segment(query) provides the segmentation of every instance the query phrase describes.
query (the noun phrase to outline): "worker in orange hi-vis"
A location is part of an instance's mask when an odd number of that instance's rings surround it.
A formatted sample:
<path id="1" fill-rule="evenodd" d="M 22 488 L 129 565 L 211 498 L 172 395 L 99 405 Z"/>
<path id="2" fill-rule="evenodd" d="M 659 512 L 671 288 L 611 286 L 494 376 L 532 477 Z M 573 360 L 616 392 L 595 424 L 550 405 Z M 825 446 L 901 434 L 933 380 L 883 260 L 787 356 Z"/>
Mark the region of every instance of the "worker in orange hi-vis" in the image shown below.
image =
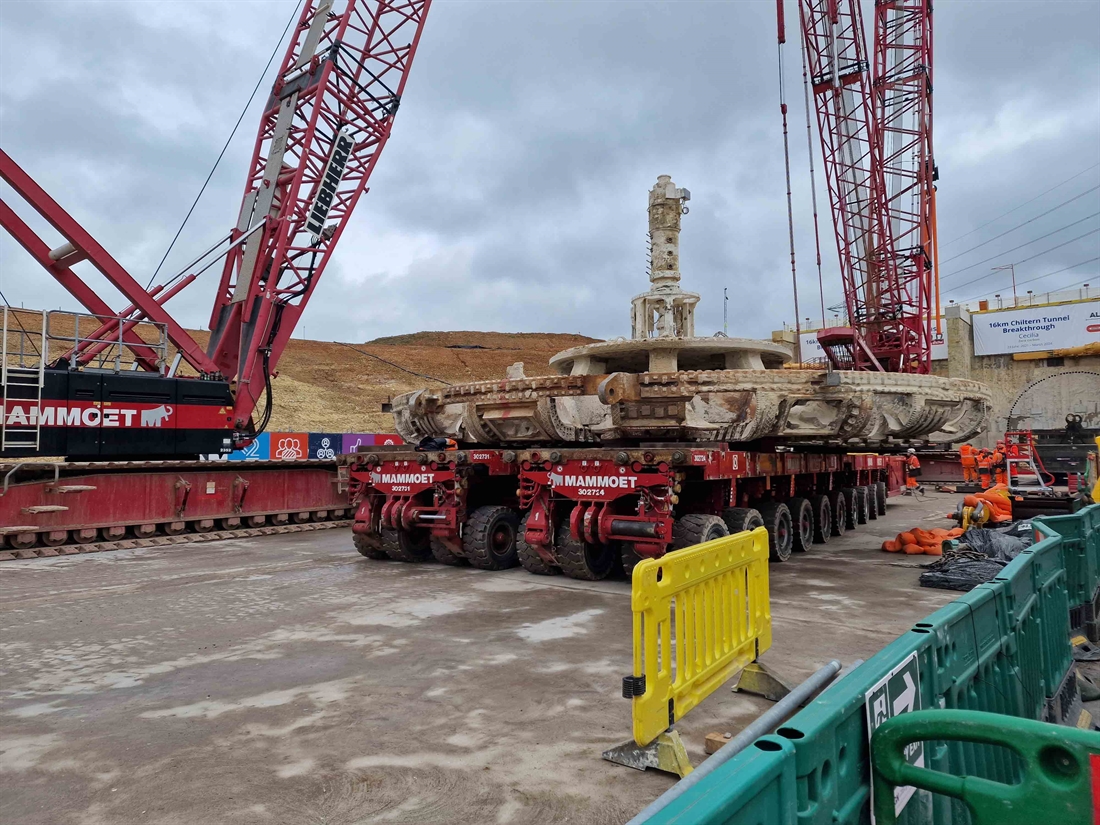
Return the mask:
<path id="1" fill-rule="evenodd" d="M 1007 464 L 1005 452 L 1005 446 L 1003 441 L 998 441 L 994 450 L 991 456 L 991 466 L 994 472 L 995 482 L 999 485 L 1007 485 L 1008 481 L 1007 474 Z"/>
<path id="2" fill-rule="evenodd" d="M 979 483 L 982 489 L 988 489 L 991 485 L 991 479 L 992 457 L 990 451 L 983 447 L 978 453 L 977 460 L 979 479 Z"/>
<path id="3" fill-rule="evenodd" d="M 959 447 L 960 459 L 965 483 L 974 483 L 978 481 L 976 454 L 975 449 L 969 444 L 964 443 Z"/>
<path id="4" fill-rule="evenodd" d="M 907 452 L 905 465 L 906 473 L 906 486 L 910 489 L 922 489 L 917 479 L 921 474 L 921 467 L 920 462 L 913 448 L 910 448 Z"/>

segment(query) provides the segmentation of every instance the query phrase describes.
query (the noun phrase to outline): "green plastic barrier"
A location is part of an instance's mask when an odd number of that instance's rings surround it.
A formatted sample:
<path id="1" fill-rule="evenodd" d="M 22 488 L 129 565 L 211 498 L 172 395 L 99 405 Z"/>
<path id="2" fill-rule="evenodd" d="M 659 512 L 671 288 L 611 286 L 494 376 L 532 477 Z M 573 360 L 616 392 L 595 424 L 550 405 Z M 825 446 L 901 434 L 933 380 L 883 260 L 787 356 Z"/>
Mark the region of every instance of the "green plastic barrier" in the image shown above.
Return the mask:
<path id="1" fill-rule="evenodd" d="M 1093 781 L 1100 783 L 1100 734 L 1031 720 L 1007 718 L 1002 715 L 970 711 L 928 710 L 904 714 L 882 724 L 873 734 L 874 808 L 876 825 L 895 825 L 894 790 L 900 786 L 912 786 L 959 800 L 966 805 L 973 825 L 1038 825 L 1045 823 L 1064 825 L 1089 825 L 1094 807 Z M 1017 782 L 1005 783 L 969 776 L 952 775 L 912 766 L 904 754 L 914 743 L 934 741 L 995 745 L 1015 753 L 1023 767 Z"/>
<path id="2" fill-rule="evenodd" d="M 1062 536 L 1063 558 L 1067 576 L 1067 596 L 1071 610 L 1091 604 L 1100 584 L 1100 504 L 1087 507 L 1073 515 L 1046 516 L 1035 519 L 1033 523 L 1040 523 Z"/>
<path id="3" fill-rule="evenodd" d="M 1072 672 L 1066 569 L 1062 557 L 1062 536 L 1049 526 L 1037 521 L 1036 530 L 1041 539 L 1006 567 L 998 578 L 976 588 L 928 617 L 824 692 L 771 737 L 763 737 L 649 819 L 649 823 L 727 823 L 731 825 L 838 825 L 869 822 L 871 789 L 868 694 L 882 693 L 882 682 L 900 685 L 906 671 L 914 675 L 912 697 L 895 685 L 894 703 L 904 699 L 901 710 L 940 709 L 979 711 L 1032 720 L 1046 719 L 1057 709 L 1065 710 L 1076 685 Z M 948 774 L 1010 784 L 1026 776 L 1027 766 L 1018 753 L 981 742 L 952 740 L 925 744 L 921 758 L 926 768 Z M 948 825 L 969 822 L 965 802 L 949 796 L 919 792 L 906 803 L 897 822 Z M 1091 507 L 1069 517 L 1099 522 L 1100 507 Z M 787 741 L 793 748 L 761 751 L 759 744 Z M 794 816 L 786 777 L 792 768 L 795 783 Z M 751 809 L 734 801 L 754 799 Z M 754 778 L 749 786 L 747 770 L 751 762 Z"/>

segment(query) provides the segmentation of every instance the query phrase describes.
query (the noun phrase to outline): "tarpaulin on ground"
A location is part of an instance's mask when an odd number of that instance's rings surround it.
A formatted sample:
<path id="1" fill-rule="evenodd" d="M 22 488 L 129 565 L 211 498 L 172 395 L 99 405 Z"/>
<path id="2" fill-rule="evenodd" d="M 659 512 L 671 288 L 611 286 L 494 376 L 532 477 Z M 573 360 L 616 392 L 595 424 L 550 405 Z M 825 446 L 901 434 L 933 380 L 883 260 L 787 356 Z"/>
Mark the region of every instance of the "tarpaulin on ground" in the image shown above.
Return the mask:
<path id="1" fill-rule="evenodd" d="M 1020 522 L 1009 527 L 995 529 L 973 528 L 962 535 L 954 547 L 945 544 L 942 557 L 927 567 L 920 577 L 921 586 L 940 589 L 968 591 L 980 584 L 991 580 L 1024 549 L 1032 544 L 1033 534 L 1029 522 Z"/>

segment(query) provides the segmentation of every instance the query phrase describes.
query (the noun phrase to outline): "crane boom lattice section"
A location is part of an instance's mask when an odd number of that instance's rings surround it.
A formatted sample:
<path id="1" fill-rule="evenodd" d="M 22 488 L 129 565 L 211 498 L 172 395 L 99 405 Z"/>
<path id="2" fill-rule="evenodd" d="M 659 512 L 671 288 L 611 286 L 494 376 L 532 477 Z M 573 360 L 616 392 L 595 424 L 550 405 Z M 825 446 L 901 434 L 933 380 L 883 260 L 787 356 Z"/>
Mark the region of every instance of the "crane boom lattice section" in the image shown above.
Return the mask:
<path id="1" fill-rule="evenodd" d="M 883 253 L 893 247 L 885 217 L 881 161 L 875 139 L 875 125 L 869 88 L 869 70 L 859 0 L 799 0 L 800 20 L 806 49 L 818 127 L 822 142 L 823 162 L 833 217 L 850 329 L 822 331 L 821 342 L 836 367 L 862 369 L 891 369 L 891 365 L 881 364 L 875 355 L 885 330 L 894 320 L 888 297 L 897 293 L 892 257 Z"/>
<path id="2" fill-rule="evenodd" d="M 886 213 L 893 242 L 891 289 L 880 296 L 878 339 L 875 347 L 883 358 L 902 372 L 930 373 L 931 364 L 931 334 L 934 225 L 934 191 L 935 171 L 932 142 L 932 9 L 930 0 L 880 0 L 875 6 L 873 89 L 878 144 L 881 152 Z"/>
<path id="3" fill-rule="evenodd" d="M 231 237 L 234 241 L 260 225 L 264 226 L 227 256 L 212 317 L 209 354 L 226 376 L 237 376 L 236 424 L 244 427 L 269 382 L 269 378 L 338 241 L 389 136 L 431 0 L 346 0 L 338 11 L 331 0 L 311 0 L 305 4 L 267 104 L 258 133 L 238 222 Z"/>

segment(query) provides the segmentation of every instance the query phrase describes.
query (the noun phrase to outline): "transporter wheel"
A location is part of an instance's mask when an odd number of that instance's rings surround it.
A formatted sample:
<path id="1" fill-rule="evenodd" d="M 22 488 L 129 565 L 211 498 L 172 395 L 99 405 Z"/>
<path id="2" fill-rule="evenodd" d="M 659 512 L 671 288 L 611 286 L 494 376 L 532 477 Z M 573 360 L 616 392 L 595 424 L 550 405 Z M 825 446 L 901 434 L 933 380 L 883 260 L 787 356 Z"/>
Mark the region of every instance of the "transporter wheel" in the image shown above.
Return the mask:
<path id="1" fill-rule="evenodd" d="M 382 560 L 390 558 L 382 546 L 381 538 L 376 535 L 369 535 L 353 534 L 353 541 L 355 548 L 362 556 L 376 560 Z"/>
<path id="2" fill-rule="evenodd" d="M 806 552 L 810 550 L 815 532 L 815 511 L 808 499 L 799 497 L 789 499 L 788 506 L 792 514 L 793 537 L 792 550 L 800 552 Z"/>
<path id="3" fill-rule="evenodd" d="M 773 502 L 762 506 L 761 512 L 769 537 L 770 558 L 779 562 L 786 561 L 791 555 L 794 536 L 791 512 L 786 504 Z"/>
<path id="4" fill-rule="evenodd" d="M 634 543 L 625 541 L 621 543 L 621 559 L 623 570 L 628 581 L 632 579 L 632 575 L 635 567 L 645 558 L 634 550 Z"/>
<path id="5" fill-rule="evenodd" d="M 872 486 L 875 494 L 875 504 L 879 516 L 886 516 L 887 500 L 887 487 L 886 483 L 882 481 L 878 481 Z"/>
<path id="6" fill-rule="evenodd" d="M 831 490 L 827 494 L 832 510 L 831 532 L 833 536 L 839 536 L 843 535 L 847 528 L 848 518 L 848 513 L 847 500 L 843 495 L 840 490 Z"/>
<path id="7" fill-rule="evenodd" d="M 858 522 L 858 504 L 856 490 L 855 488 L 842 488 L 841 493 L 845 499 L 846 507 L 846 519 L 845 528 L 849 530 L 856 529 Z"/>
<path id="8" fill-rule="evenodd" d="M 714 515 L 694 514 L 688 514 L 676 519 L 673 525 L 673 540 L 670 550 L 676 550 L 683 549 L 729 535 L 729 529 L 722 518 Z"/>
<path id="9" fill-rule="evenodd" d="M 44 531 L 39 535 L 39 539 L 44 546 L 49 547 L 55 547 L 64 545 L 69 540 L 69 533 L 64 529 L 59 531 Z"/>
<path id="10" fill-rule="evenodd" d="M 429 545 L 431 553 L 435 560 L 443 564 L 454 566 L 459 566 L 465 564 L 467 560 L 463 557 L 456 554 L 438 537 L 433 535 L 429 539 Z"/>
<path id="11" fill-rule="evenodd" d="M 724 510 L 722 514 L 722 519 L 726 524 L 731 535 L 765 526 L 759 510 L 751 508 L 736 508 L 732 507 Z"/>
<path id="12" fill-rule="evenodd" d="M 245 523 L 248 528 L 256 528 L 263 527 L 266 523 L 267 519 L 266 515 L 254 515 L 245 517 Z"/>
<path id="13" fill-rule="evenodd" d="M 463 535 L 463 550 L 466 558 L 473 567 L 489 570 L 498 570 L 513 567 L 518 563 L 517 552 L 517 535 L 519 524 L 519 517 L 514 509 L 504 506 L 484 506 L 475 510 L 467 520 Z"/>
<path id="14" fill-rule="evenodd" d="M 606 578 L 615 567 L 617 550 L 612 544 L 595 544 L 579 540 L 573 537 L 567 522 L 563 522 L 556 531 L 555 540 L 555 553 L 564 574 L 575 579 L 594 581 Z"/>
<path id="15" fill-rule="evenodd" d="M 876 499 L 875 486 L 872 484 L 861 488 L 865 491 L 866 508 L 866 512 L 868 520 L 877 520 L 879 514 Z"/>
<path id="16" fill-rule="evenodd" d="M 431 552 L 429 544 L 429 534 L 425 531 L 418 531 L 414 534 L 404 530 L 399 531 L 386 528 L 381 530 L 381 547 L 391 559 L 412 563 L 425 561 L 431 557 Z"/>
<path id="17" fill-rule="evenodd" d="M 516 548 L 518 560 L 522 567 L 529 572 L 538 575 L 555 575 L 561 572 L 559 568 L 544 561 L 533 546 L 527 544 L 525 540 L 527 522 L 530 515 L 529 511 L 522 519 L 517 533 Z"/>
<path id="18" fill-rule="evenodd" d="M 868 523 L 870 516 L 870 506 L 868 490 L 865 486 L 855 487 L 855 513 L 857 524 L 864 524 Z"/>
<path id="19" fill-rule="evenodd" d="M 815 495 L 810 498 L 810 505 L 813 511 L 814 517 L 813 542 L 820 544 L 827 543 L 832 534 L 833 506 L 827 495 Z"/>

